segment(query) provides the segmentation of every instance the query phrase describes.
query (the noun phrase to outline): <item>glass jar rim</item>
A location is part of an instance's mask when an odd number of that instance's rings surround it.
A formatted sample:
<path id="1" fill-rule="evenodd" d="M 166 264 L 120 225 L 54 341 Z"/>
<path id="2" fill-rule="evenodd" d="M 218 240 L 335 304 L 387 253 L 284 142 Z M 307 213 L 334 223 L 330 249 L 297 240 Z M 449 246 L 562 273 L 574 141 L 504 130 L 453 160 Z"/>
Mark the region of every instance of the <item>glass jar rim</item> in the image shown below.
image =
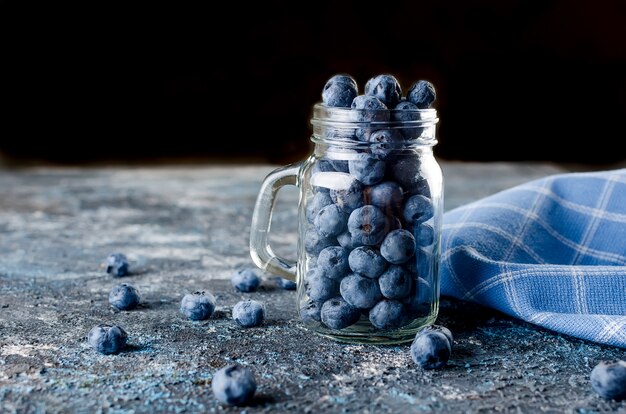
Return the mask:
<path id="1" fill-rule="evenodd" d="M 351 147 L 367 147 L 371 145 L 380 145 L 380 143 L 370 142 L 356 137 L 355 133 L 361 131 L 367 131 L 371 133 L 377 130 L 395 130 L 401 133 L 402 138 L 393 140 L 394 145 L 406 148 L 422 146 L 434 146 L 437 142 L 434 131 L 435 127 L 438 122 L 437 112 L 434 108 L 410 110 L 376 110 L 328 107 L 320 103 L 313 105 L 313 113 L 310 121 L 313 127 L 313 133 L 311 140 L 316 143 L 338 144 Z M 394 116 L 394 114 L 401 114 L 401 116 Z"/>
<path id="2" fill-rule="evenodd" d="M 440 120 L 437 117 L 437 110 L 433 108 L 408 110 L 388 109 L 357 109 L 338 107 L 329 107 L 319 103 L 313 105 L 313 112 L 311 120 L 311 124 L 316 125 L 349 128 L 359 127 L 364 125 L 368 126 L 393 127 L 391 126 L 403 127 L 422 126 L 435 124 Z M 382 114 L 388 112 L 390 120 L 384 121 L 358 121 L 365 115 L 372 115 L 376 119 L 376 114 Z M 396 120 L 393 114 L 401 114 L 405 115 L 408 114 L 415 119 L 405 120 Z"/>

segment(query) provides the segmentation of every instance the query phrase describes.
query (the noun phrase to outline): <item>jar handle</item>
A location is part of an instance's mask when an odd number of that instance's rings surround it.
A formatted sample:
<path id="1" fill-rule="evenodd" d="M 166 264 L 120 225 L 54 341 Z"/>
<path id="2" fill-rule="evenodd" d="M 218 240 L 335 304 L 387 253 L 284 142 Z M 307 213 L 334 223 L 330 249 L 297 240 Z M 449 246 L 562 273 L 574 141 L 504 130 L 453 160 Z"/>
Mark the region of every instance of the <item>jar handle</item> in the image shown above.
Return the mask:
<path id="1" fill-rule="evenodd" d="M 268 238 L 270 230 L 273 209 L 278 191 L 285 185 L 298 185 L 298 175 L 302 161 L 276 169 L 267 175 L 263 182 L 257 198 L 252 218 L 250 237 L 250 252 L 252 259 L 257 266 L 263 270 L 271 273 L 279 275 L 289 280 L 296 281 L 296 268 L 297 262 L 283 258 L 275 254 L 269 244 Z"/>

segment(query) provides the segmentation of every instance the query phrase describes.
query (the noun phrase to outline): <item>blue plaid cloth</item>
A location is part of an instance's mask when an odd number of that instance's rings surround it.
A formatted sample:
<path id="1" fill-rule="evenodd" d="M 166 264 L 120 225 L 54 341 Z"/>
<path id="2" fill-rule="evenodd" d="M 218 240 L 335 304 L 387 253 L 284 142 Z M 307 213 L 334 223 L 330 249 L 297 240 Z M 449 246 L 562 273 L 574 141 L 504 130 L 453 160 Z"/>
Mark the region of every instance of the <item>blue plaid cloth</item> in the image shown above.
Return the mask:
<path id="1" fill-rule="evenodd" d="M 626 169 L 610 171 L 562 174 L 526 183 L 453 210 L 444 215 L 442 239 L 441 294 L 482 304 L 534 324 L 565 334 L 601 343 L 626 348 Z"/>

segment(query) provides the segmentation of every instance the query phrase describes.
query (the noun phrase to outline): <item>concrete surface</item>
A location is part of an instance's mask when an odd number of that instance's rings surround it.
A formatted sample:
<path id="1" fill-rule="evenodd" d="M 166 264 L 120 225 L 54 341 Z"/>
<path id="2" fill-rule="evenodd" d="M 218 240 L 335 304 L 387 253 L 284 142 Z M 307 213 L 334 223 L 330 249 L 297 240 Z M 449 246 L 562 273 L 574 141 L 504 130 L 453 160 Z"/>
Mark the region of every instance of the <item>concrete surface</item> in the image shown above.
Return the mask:
<path id="1" fill-rule="evenodd" d="M 287 412 L 312 413 L 511 412 L 590 413 L 610 411 L 626 412 L 626 403 L 600 400 L 589 386 L 589 372 L 602 359 L 624 358 L 624 351 L 557 335 L 479 306 L 443 299 L 439 322 L 451 328 L 457 340 L 447 369 L 423 372 L 410 359 L 407 345 L 389 347 L 342 345 L 311 334 L 299 323 L 294 304 L 295 293 L 277 288 L 271 275 L 266 275 L 259 293 L 235 293 L 227 278 L 237 265 L 249 265 L 248 234 L 253 204 L 262 178 L 272 169 L 268 165 L 194 168 L 0 169 L 0 413 L 87 412 L 134 413 L 167 412 Z M 561 171 L 553 165 L 480 164 L 444 163 L 447 209 L 528 180 Z M 226 407 L 215 401 L 210 388 L 212 372 L 234 361 L 249 366 L 256 374 L 259 386 L 256 400 L 249 407 Z M 118 323 L 128 331 L 130 347 L 119 355 L 101 356 L 88 347 L 85 337 L 91 327 L 101 322 Z M 282 192 L 275 218 L 273 242 L 281 254 L 292 257 L 295 243 L 295 190 Z M 207 322 L 190 322 L 177 311 L 183 294 L 197 290 L 210 290 L 218 300 L 217 313 Z M 263 300 L 269 312 L 262 328 L 239 329 L 230 318 L 231 307 L 242 298 Z M 110 288 L 123 281 L 136 285 L 144 301 L 140 308 L 126 313 L 110 309 L 107 299 Z M 132 260 L 133 275 L 117 280 L 106 274 L 101 262 L 111 252 L 125 252 Z"/>

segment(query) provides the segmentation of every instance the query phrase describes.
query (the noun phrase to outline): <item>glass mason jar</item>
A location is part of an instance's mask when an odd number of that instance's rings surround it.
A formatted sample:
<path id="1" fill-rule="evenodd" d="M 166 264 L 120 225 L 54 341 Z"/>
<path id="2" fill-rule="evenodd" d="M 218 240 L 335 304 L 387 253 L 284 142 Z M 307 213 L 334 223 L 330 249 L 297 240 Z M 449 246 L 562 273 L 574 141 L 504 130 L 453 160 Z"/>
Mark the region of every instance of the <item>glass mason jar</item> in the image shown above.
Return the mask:
<path id="1" fill-rule="evenodd" d="M 252 220 L 250 246 L 252 259 L 263 270 L 297 282 L 297 308 L 303 323 L 314 332 L 341 342 L 388 344 L 412 341 L 417 331 L 436 320 L 439 304 L 439 270 L 441 225 L 443 206 L 443 176 L 432 150 L 436 142 L 437 113 L 435 109 L 409 110 L 362 110 L 326 107 L 317 103 L 312 118 L 314 150 L 307 160 L 273 170 L 266 178 L 260 190 Z M 268 243 L 272 211 L 277 191 L 284 185 L 296 185 L 299 189 L 298 226 L 298 256 L 296 262 L 276 256 Z"/>

